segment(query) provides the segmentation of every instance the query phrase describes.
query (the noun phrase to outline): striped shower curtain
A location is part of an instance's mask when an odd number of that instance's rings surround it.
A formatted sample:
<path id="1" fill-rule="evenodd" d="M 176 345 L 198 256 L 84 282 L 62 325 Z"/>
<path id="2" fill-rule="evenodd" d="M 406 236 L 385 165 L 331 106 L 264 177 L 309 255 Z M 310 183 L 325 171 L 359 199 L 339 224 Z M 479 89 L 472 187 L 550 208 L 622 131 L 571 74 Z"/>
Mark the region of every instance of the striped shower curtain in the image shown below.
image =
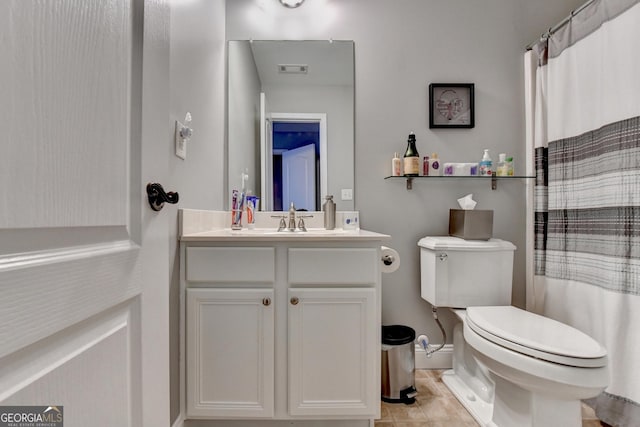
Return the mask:
<path id="1" fill-rule="evenodd" d="M 599 418 L 612 426 L 640 426 L 640 0 L 594 0 L 558 31 L 536 45 L 525 56 L 525 73 L 527 112 L 527 145 L 533 156 L 530 167 L 535 167 L 536 181 L 529 209 L 533 209 L 529 251 L 531 271 L 527 291 L 528 309 L 571 325 L 592 336 L 607 347 L 611 382 L 601 395 L 587 403 L 594 407 Z"/>

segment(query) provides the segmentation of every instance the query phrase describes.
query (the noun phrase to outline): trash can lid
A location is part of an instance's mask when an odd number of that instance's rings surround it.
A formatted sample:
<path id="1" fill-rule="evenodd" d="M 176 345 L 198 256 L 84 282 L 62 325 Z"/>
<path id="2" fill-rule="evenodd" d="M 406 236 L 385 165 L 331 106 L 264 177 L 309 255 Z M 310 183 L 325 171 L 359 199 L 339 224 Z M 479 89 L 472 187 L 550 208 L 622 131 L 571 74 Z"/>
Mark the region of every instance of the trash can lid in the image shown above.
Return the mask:
<path id="1" fill-rule="evenodd" d="M 382 343 L 390 345 L 400 345 L 409 343 L 415 341 L 415 331 L 410 327 L 403 325 L 391 325 L 387 326 L 382 326 Z"/>

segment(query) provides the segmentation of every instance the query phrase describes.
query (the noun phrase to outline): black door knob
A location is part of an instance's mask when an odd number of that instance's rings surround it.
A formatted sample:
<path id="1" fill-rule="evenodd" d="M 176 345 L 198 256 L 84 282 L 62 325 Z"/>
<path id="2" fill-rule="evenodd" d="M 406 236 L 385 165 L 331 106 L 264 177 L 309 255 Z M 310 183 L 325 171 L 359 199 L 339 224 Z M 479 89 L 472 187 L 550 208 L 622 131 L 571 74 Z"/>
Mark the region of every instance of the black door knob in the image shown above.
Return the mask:
<path id="1" fill-rule="evenodd" d="M 154 211 L 160 211 L 163 207 L 165 202 L 172 204 L 176 204 L 179 199 L 179 194 L 176 192 L 165 192 L 161 184 L 157 183 L 148 183 L 146 189 L 149 203 L 151 207 Z"/>

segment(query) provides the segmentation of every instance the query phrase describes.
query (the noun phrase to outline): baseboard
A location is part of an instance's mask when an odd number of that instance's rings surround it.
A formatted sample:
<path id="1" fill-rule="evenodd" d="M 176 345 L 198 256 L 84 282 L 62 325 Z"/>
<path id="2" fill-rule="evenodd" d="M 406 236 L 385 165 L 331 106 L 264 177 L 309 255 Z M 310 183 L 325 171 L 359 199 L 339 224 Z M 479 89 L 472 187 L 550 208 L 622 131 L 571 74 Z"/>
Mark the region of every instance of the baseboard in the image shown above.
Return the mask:
<path id="1" fill-rule="evenodd" d="M 184 418 L 181 413 L 176 419 L 172 425 L 172 427 L 183 427 L 184 425 Z"/>
<path id="2" fill-rule="evenodd" d="M 440 350 L 434 353 L 429 357 L 426 356 L 426 351 L 420 345 L 416 344 L 415 357 L 415 369 L 451 369 L 452 367 L 453 344 L 447 344 Z"/>

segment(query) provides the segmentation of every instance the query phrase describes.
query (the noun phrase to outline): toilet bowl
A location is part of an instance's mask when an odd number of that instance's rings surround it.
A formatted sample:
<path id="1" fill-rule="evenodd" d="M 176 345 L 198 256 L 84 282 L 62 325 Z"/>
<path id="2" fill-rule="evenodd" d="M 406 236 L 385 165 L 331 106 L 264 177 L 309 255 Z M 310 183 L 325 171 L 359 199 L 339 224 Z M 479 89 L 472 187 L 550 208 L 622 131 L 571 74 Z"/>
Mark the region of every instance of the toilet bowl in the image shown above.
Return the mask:
<path id="1" fill-rule="evenodd" d="M 453 369 L 445 372 L 441 379 L 481 425 L 500 427 L 523 426 L 539 427 L 548 426 L 581 427 L 581 400 L 597 396 L 608 385 L 607 350 L 591 337 L 563 323 L 505 304 L 505 299 L 511 300 L 511 273 L 514 245 L 494 238 L 487 242 L 468 242 L 454 237 L 428 237 L 420 240 L 421 258 L 422 296 L 435 307 L 451 307 L 460 321 L 454 327 Z M 499 266 L 482 274 L 460 274 L 470 266 Z"/>
<path id="2" fill-rule="evenodd" d="M 503 426 L 582 426 L 580 400 L 596 396 L 608 385 L 607 357 L 605 348 L 585 334 L 565 324 L 510 306 L 495 307 L 469 307 L 464 323 L 464 338 L 471 348 L 475 358 L 487 368 L 495 384 L 494 407 L 490 425 Z"/>

